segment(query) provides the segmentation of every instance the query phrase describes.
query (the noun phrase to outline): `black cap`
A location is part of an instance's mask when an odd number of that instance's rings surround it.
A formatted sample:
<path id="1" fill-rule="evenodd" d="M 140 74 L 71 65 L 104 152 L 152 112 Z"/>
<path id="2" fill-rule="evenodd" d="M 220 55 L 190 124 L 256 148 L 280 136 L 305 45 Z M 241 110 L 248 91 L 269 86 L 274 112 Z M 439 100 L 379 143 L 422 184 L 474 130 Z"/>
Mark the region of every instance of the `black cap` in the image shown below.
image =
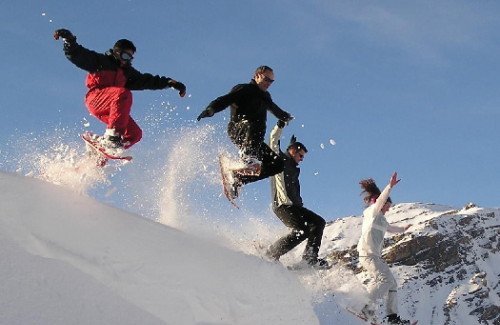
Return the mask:
<path id="1" fill-rule="evenodd" d="M 132 41 L 125 39 L 120 39 L 115 43 L 113 48 L 115 49 L 126 50 L 131 50 L 134 52 L 136 52 L 136 48 Z"/>

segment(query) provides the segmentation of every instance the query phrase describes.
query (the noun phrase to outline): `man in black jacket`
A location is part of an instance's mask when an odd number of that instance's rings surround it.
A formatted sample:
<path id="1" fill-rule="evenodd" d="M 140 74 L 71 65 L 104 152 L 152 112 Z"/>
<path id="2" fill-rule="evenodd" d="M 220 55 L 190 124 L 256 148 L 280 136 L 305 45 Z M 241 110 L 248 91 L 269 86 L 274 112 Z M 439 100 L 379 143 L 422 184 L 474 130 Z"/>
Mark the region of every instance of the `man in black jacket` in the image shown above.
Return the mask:
<path id="1" fill-rule="evenodd" d="M 254 174 L 249 174 L 244 171 L 233 173 L 234 182 L 231 193 L 233 197 L 238 197 L 238 190 L 241 185 L 257 181 L 279 173 L 283 170 L 283 163 L 264 141 L 266 130 L 267 110 L 280 120 L 288 122 L 293 118 L 290 114 L 279 107 L 272 101 L 271 96 L 267 90 L 274 81 L 274 72 L 269 66 L 260 66 L 256 70 L 250 83 L 235 85 L 228 94 L 219 97 L 211 102 L 203 112 L 198 116 L 197 120 L 211 116 L 231 105 L 230 119 L 227 130 L 230 140 L 239 148 L 240 157 L 246 165 L 260 165 Z"/>
<path id="2" fill-rule="evenodd" d="M 326 260 L 318 258 L 318 254 L 326 221 L 320 216 L 304 207 L 300 192 L 300 184 L 299 179 L 300 171 L 299 164 L 304 158 L 308 149 L 293 136 L 285 153 L 281 151 L 279 141 L 283 128 L 286 124 L 282 121 L 278 121 L 277 125 L 272 129 L 270 137 L 270 148 L 275 151 L 284 162 L 284 171 L 272 177 L 271 184 L 273 198 L 272 207 L 275 214 L 286 226 L 292 229 L 291 233 L 281 238 L 268 248 L 266 256 L 273 260 L 279 260 L 280 257 L 291 250 L 307 238 L 307 244 L 302 257 L 303 264 L 316 268 L 329 268 L 329 264 Z"/>
<path id="3" fill-rule="evenodd" d="M 132 67 L 133 56 L 137 49 L 130 40 L 124 39 L 118 40 L 112 48 L 104 54 L 98 53 L 85 48 L 76 42 L 76 37 L 68 29 L 57 29 L 54 34 L 55 39 L 63 38 L 64 44 L 63 49 L 67 58 L 76 66 L 88 72 L 86 79 L 86 85 L 88 89 L 85 100 L 86 106 L 91 114 L 106 124 L 107 128 L 103 137 L 99 137 L 99 142 L 105 150 L 115 152 L 128 148 L 139 141 L 142 136 L 142 131 L 130 115 L 132 103 L 132 95 L 131 90 L 136 90 L 174 88 L 178 90 L 181 97 L 185 96 L 186 90 L 185 85 L 171 78 L 139 72 Z"/>

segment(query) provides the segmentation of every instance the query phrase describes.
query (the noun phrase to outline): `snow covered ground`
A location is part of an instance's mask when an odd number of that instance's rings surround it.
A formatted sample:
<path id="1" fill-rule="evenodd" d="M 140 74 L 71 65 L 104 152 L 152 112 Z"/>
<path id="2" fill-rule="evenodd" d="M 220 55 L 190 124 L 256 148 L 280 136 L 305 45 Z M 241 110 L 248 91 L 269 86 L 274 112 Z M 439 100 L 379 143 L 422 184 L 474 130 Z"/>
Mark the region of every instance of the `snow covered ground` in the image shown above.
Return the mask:
<path id="1" fill-rule="evenodd" d="M 225 218 L 210 219 L 190 207 L 194 202 L 180 201 L 180 197 L 195 200 L 189 194 L 199 191 L 205 196 L 210 192 L 218 192 L 217 173 L 207 168 L 196 174 L 198 161 L 203 160 L 197 139 L 186 141 L 184 137 L 181 150 L 176 150 L 177 165 L 171 163 L 159 180 L 166 180 L 159 191 L 150 191 L 152 196 L 141 199 L 159 202 L 158 217 L 155 221 L 117 209 L 89 197 L 86 193 L 93 185 L 110 183 L 110 171 L 96 170 L 68 147 L 61 147 L 56 156 L 38 162 L 37 173 L 0 173 L 0 300 L 0 324 L 201 324 L 205 325 L 248 324 L 349 324 L 356 325 L 365 323 L 345 311 L 344 307 L 359 309 L 366 301 L 366 293 L 362 282 L 368 280 L 342 263 L 336 263 L 331 270 L 290 272 L 284 266 L 299 261 L 304 244 L 283 257 L 280 264 L 271 263 L 259 258 L 259 250 L 287 231 L 282 225 L 268 225 L 240 211 L 237 228 Z M 497 323 L 478 320 L 500 309 L 498 240 L 500 211 L 496 209 L 459 209 L 433 204 L 406 203 L 396 205 L 388 214 L 389 222 L 401 225 L 410 223 L 414 225 L 404 237 L 386 237 L 389 243 L 386 252 L 406 242 L 438 234 L 445 237 L 463 234 L 468 247 L 463 261 L 438 271 L 430 271 L 426 264 L 406 265 L 398 263 L 391 266 L 399 284 L 400 312 L 404 319 L 419 319 L 419 324 L 460 325 Z M 330 256 L 333 252 L 348 251 L 358 242 L 362 221 L 359 215 L 336 219 L 325 230 L 320 256 Z M 191 184 L 201 177 L 206 186 L 200 189 Z"/>
<path id="2" fill-rule="evenodd" d="M 61 187 L 30 178 L 0 173 L 0 260 L 0 324 L 248 324 L 318 324 L 310 298 L 295 276 L 280 266 L 266 262 L 256 257 L 233 251 L 212 242 L 192 236 L 171 228 L 107 206 Z"/>

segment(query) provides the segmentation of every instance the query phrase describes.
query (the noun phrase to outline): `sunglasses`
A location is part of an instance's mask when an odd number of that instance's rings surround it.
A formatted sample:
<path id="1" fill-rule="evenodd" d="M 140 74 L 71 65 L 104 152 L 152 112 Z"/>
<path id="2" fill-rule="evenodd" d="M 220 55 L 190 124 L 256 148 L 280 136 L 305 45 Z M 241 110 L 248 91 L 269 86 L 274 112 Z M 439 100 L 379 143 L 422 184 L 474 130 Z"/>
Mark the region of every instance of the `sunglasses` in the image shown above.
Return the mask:
<path id="1" fill-rule="evenodd" d="M 121 60 L 126 61 L 131 61 L 133 60 L 133 56 L 130 53 L 122 51 L 119 55 Z"/>
<path id="2" fill-rule="evenodd" d="M 264 81 L 271 83 L 272 83 L 276 80 L 274 80 L 266 76 L 264 76 Z"/>

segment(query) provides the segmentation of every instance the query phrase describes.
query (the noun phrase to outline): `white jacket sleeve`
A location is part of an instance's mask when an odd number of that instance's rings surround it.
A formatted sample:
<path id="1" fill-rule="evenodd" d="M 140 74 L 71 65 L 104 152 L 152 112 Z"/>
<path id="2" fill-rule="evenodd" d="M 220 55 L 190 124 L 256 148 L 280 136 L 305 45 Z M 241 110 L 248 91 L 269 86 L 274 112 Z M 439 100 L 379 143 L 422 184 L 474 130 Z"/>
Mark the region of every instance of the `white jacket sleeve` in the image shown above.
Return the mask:
<path id="1" fill-rule="evenodd" d="M 279 143 L 282 133 L 283 129 L 278 127 L 279 126 L 275 125 L 270 134 L 270 140 L 269 145 L 272 150 L 277 154 L 279 154 L 280 148 Z"/>
<path id="2" fill-rule="evenodd" d="M 288 205 L 292 205 L 292 202 L 288 196 L 286 189 L 284 171 L 271 177 L 271 188 L 273 199 L 275 206 Z M 279 143 L 282 133 L 282 128 L 280 128 L 276 125 L 272 130 L 270 134 L 270 140 L 269 145 L 272 150 L 278 155 L 280 154 L 280 148 Z"/>
<path id="3" fill-rule="evenodd" d="M 382 209 L 390 195 L 390 193 L 392 188 L 389 183 L 384 189 L 377 199 L 375 203 L 373 208 L 374 210 L 374 214 L 376 215 L 381 212 Z"/>

